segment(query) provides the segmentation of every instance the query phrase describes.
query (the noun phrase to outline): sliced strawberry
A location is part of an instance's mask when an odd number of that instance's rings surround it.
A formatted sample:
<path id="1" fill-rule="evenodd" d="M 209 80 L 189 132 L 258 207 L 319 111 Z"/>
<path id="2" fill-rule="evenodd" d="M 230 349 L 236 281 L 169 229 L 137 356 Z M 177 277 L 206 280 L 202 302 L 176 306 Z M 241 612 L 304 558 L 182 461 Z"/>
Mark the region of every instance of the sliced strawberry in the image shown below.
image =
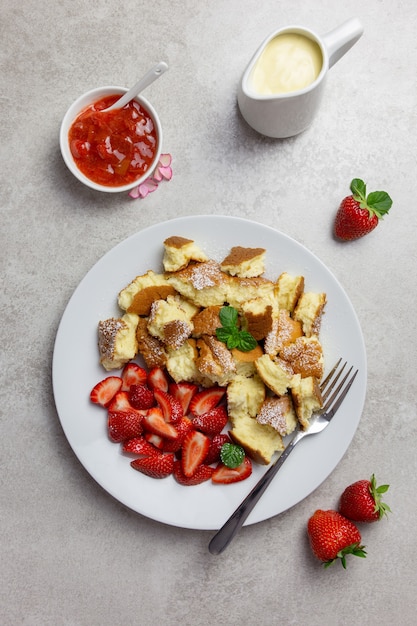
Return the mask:
<path id="1" fill-rule="evenodd" d="M 166 373 L 163 368 L 157 367 L 153 367 L 148 373 L 147 381 L 148 379 L 148 385 L 152 390 L 159 389 L 165 392 L 168 392 L 169 386 L 169 382 L 168 377 Z"/>
<path id="2" fill-rule="evenodd" d="M 159 435 L 156 434 L 151 432 L 145 432 L 144 435 L 145 440 L 156 449 L 162 451 L 168 440 L 165 439 Z M 167 452 L 171 452 L 171 450 L 167 450 Z"/>
<path id="3" fill-rule="evenodd" d="M 132 406 L 137 409 L 141 409 L 146 410 L 150 408 L 155 405 L 155 400 L 153 391 L 146 385 L 142 384 L 134 384 L 130 387 L 129 396 L 129 401 Z"/>
<path id="4" fill-rule="evenodd" d="M 140 456 L 148 456 L 158 453 L 154 445 L 146 440 L 143 436 L 125 440 L 122 446 L 122 451 L 129 454 L 134 454 Z"/>
<path id="5" fill-rule="evenodd" d="M 169 393 L 175 398 L 180 401 L 183 409 L 183 414 L 186 415 L 188 411 L 191 399 L 196 394 L 198 390 L 198 386 L 192 383 L 186 382 L 181 382 L 177 383 L 171 383 L 169 386 Z"/>
<path id="6" fill-rule="evenodd" d="M 109 411 L 108 416 L 108 432 L 110 439 L 114 442 L 118 443 L 141 435 L 143 431 L 142 425 L 143 415 L 136 411 Z"/>
<path id="7" fill-rule="evenodd" d="M 186 436 L 190 431 L 194 429 L 192 422 L 188 417 L 184 416 L 175 424 L 176 431 L 177 429 L 178 437 L 174 440 L 165 440 L 163 444 L 163 450 L 168 452 L 178 452 L 180 449 Z"/>
<path id="8" fill-rule="evenodd" d="M 196 470 L 198 466 L 202 464 L 208 452 L 210 444 L 209 438 L 201 432 L 194 430 L 188 433 L 183 442 L 181 460 L 183 473 L 188 477 L 192 476 Z"/>
<path id="9" fill-rule="evenodd" d="M 145 384 L 147 381 L 147 374 L 146 370 L 137 364 L 132 362 L 126 364 L 122 372 L 122 379 L 123 383 L 122 388 L 123 391 L 129 391 L 130 387 L 135 384 L 136 385 Z"/>
<path id="10" fill-rule="evenodd" d="M 204 464 L 198 466 L 194 473 L 191 477 L 187 477 L 183 472 L 181 462 L 176 459 L 173 466 L 173 475 L 176 481 L 182 485 L 187 486 L 193 486 L 209 480 L 212 476 L 214 469 L 208 465 Z"/>
<path id="11" fill-rule="evenodd" d="M 231 443 L 230 437 L 226 434 L 217 434 L 212 438 L 209 449 L 208 453 L 205 460 L 205 464 L 209 465 L 215 463 L 220 463 L 220 451 L 224 443 Z"/>
<path id="12" fill-rule="evenodd" d="M 180 420 L 183 415 L 183 411 L 182 406 L 179 400 L 178 400 L 170 394 L 159 389 L 155 389 L 154 393 L 154 397 L 158 405 L 161 409 L 163 413 L 165 421 L 172 423 L 176 423 Z"/>
<path id="13" fill-rule="evenodd" d="M 130 404 L 128 392 L 124 391 L 119 391 L 114 397 L 111 402 L 108 406 L 109 411 L 127 411 L 134 410 L 134 407 Z"/>
<path id="14" fill-rule="evenodd" d="M 160 479 L 168 476 L 173 473 L 174 455 L 170 453 L 158 453 L 151 456 L 139 458 L 131 461 L 131 466 L 135 469 L 151 477 Z"/>
<path id="15" fill-rule="evenodd" d="M 189 408 L 191 413 L 196 416 L 201 415 L 209 411 L 218 405 L 218 404 L 224 396 L 226 392 L 226 388 L 215 386 L 203 390 L 195 394 L 191 400 Z"/>
<path id="16" fill-rule="evenodd" d="M 218 406 L 203 414 L 196 416 L 193 420 L 194 427 L 204 433 L 212 436 L 220 433 L 226 425 L 228 421 L 228 415 L 224 406 Z"/>
<path id="17" fill-rule="evenodd" d="M 107 407 L 117 393 L 121 389 L 123 380 L 119 377 L 114 376 L 110 376 L 96 384 L 90 393 L 90 399 L 93 403 L 98 404 L 104 407 Z"/>
<path id="18" fill-rule="evenodd" d="M 150 432 L 165 438 L 172 440 L 177 439 L 178 433 L 176 429 L 173 425 L 166 422 L 163 415 L 162 410 L 158 407 L 152 407 L 143 418 L 143 425 L 144 429 Z"/>
<path id="19" fill-rule="evenodd" d="M 219 484 L 228 484 L 244 480 L 250 476 L 252 472 L 252 465 L 251 460 L 246 455 L 243 461 L 238 467 L 233 469 L 226 466 L 221 463 L 216 467 L 213 473 L 212 478 L 212 482 Z"/>

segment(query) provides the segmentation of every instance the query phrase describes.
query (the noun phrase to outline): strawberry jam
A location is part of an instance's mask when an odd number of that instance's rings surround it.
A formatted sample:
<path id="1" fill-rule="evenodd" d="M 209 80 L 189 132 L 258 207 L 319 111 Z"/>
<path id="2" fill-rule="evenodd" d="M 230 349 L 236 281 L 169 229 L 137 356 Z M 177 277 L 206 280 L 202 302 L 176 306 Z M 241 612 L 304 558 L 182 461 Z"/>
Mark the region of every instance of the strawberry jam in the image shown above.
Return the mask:
<path id="1" fill-rule="evenodd" d="M 76 119 L 69 130 L 69 144 L 72 155 L 77 166 L 84 175 L 95 183 L 106 186 L 123 186 L 133 182 L 145 174 L 149 169 L 157 150 L 157 137 L 154 123 L 150 115 L 137 101 L 133 100 L 122 108 L 106 112 L 101 111 L 110 106 L 118 99 L 121 95 L 111 95 L 102 98 L 86 108 Z"/>

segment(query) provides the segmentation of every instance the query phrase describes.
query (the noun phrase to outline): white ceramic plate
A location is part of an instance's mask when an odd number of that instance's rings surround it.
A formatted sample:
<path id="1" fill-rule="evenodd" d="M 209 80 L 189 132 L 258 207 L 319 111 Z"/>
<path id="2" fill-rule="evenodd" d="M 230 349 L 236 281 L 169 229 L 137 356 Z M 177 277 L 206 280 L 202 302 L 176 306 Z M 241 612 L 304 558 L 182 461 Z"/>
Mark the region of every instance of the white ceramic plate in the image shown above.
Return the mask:
<path id="1" fill-rule="evenodd" d="M 111 495 L 136 512 L 163 523 L 186 528 L 212 530 L 220 528 L 267 468 L 255 464 L 252 476 L 243 482 L 225 486 L 214 485 L 210 482 L 191 487 L 180 486 L 172 477 L 156 481 L 130 468 L 130 458 L 121 453 L 120 445 L 109 442 L 106 432 L 106 412 L 89 402 L 89 393 L 93 386 L 107 374 L 98 363 L 97 328 L 98 320 L 120 315 L 117 305 L 117 295 L 134 277 L 149 270 L 162 271 L 163 242 L 168 236 L 177 235 L 192 239 L 212 258 L 221 261 L 234 245 L 267 248 L 265 277 L 276 279 L 282 271 L 305 276 L 306 290 L 326 292 L 328 301 L 322 324 L 321 336 L 328 368 L 341 356 L 359 369 L 359 375 L 336 417 L 322 434 L 303 440 L 291 455 L 270 487 L 249 517 L 246 524 L 256 523 L 281 513 L 301 501 L 323 482 L 337 465 L 349 446 L 359 422 L 365 399 L 367 373 L 365 347 L 358 319 L 344 289 L 322 262 L 303 246 L 280 232 L 257 223 L 232 217 L 200 216 L 175 219 L 140 231 L 114 247 L 90 270 L 74 292 L 63 315 L 57 334 L 53 359 L 53 384 L 55 400 L 62 427 L 71 446 L 81 463 L 95 480 Z"/>

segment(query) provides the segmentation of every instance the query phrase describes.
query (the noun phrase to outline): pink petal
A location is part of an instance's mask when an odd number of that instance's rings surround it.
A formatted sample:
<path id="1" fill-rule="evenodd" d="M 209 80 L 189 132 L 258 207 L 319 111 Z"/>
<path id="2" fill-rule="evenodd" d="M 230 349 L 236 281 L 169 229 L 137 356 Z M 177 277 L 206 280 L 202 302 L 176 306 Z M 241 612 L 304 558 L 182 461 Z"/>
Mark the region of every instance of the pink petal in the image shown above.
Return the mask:
<path id="1" fill-rule="evenodd" d="M 172 176 L 172 171 L 171 167 L 162 167 L 158 168 L 160 175 L 167 180 L 171 180 Z"/>
<path id="2" fill-rule="evenodd" d="M 162 167 L 168 167 L 171 165 L 172 159 L 171 155 L 168 153 L 164 153 L 166 154 L 161 154 L 159 163 L 160 163 Z"/>
<path id="3" fill-rule="evenodd" d="M 162 180 L 162 176 L 160 172 L 160 168 L 158 165 L 153 175 L 153 180 L 158 181 L 156 182 L 161 182 Z"/>
<path id="4" fill-rule="evenodd" d="M 145 198 L 150 193 L 156 190 L 160 182 L 164 179 L 168 181 L 171 180 L 173 174 L 170 165 L 172 161 L 172 156 L 168 153 L 162 154 L 153 175 L 147 179 L 140 185 L 129 192 L 129 196 L 134 199 Z"/>
<path id="5" fill-rule="evenodd" d="M 140 197 L 144 198 L 150 193 L 156 190 L 158 186 L 158 184 L 151 179 L 146 179 L 139 187 L 139 193 Z"/>
<path id="6" fill-rule="evenodd" d="M 139 190 L 139 186 L 130 191 L 128 195 L 132 198 L 134 199 L 138 199 L 140 197 Z"/>

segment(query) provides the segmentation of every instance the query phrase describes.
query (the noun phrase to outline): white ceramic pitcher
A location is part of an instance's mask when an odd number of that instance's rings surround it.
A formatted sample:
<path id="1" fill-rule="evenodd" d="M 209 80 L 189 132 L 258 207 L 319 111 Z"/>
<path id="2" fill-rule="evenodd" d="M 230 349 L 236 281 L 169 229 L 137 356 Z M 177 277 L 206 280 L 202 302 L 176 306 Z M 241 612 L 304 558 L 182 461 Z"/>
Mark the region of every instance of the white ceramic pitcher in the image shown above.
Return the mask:
<path id="1" fill-rule="evenodd" d="M 263 135 L 275 138 L 287 138 L 298 134 L 307 129 L 313 120 L 321 101 L 326 76 L 328 71 L 359 39 L 363 32 L 363 26 L 357 18 L 353 18 L 324 35 L 319 36 L 309 29 L 301 26 L 288 26 L 271 33 L 264 41 L 253 56 L 242 77 L 238 92 L 238 105 L 243 117 L 252 128 Z M 321 69 L 316 79 L 309 85 L 301 89 L 284 93 L 262 94 L 255 90 L 251 83 L 252 73 L 258 61 L 268 44 L 279 35 L 289 33 L 301 35 L 310 39 L 317 44 L 321 52 L 322 62 Z"/>

